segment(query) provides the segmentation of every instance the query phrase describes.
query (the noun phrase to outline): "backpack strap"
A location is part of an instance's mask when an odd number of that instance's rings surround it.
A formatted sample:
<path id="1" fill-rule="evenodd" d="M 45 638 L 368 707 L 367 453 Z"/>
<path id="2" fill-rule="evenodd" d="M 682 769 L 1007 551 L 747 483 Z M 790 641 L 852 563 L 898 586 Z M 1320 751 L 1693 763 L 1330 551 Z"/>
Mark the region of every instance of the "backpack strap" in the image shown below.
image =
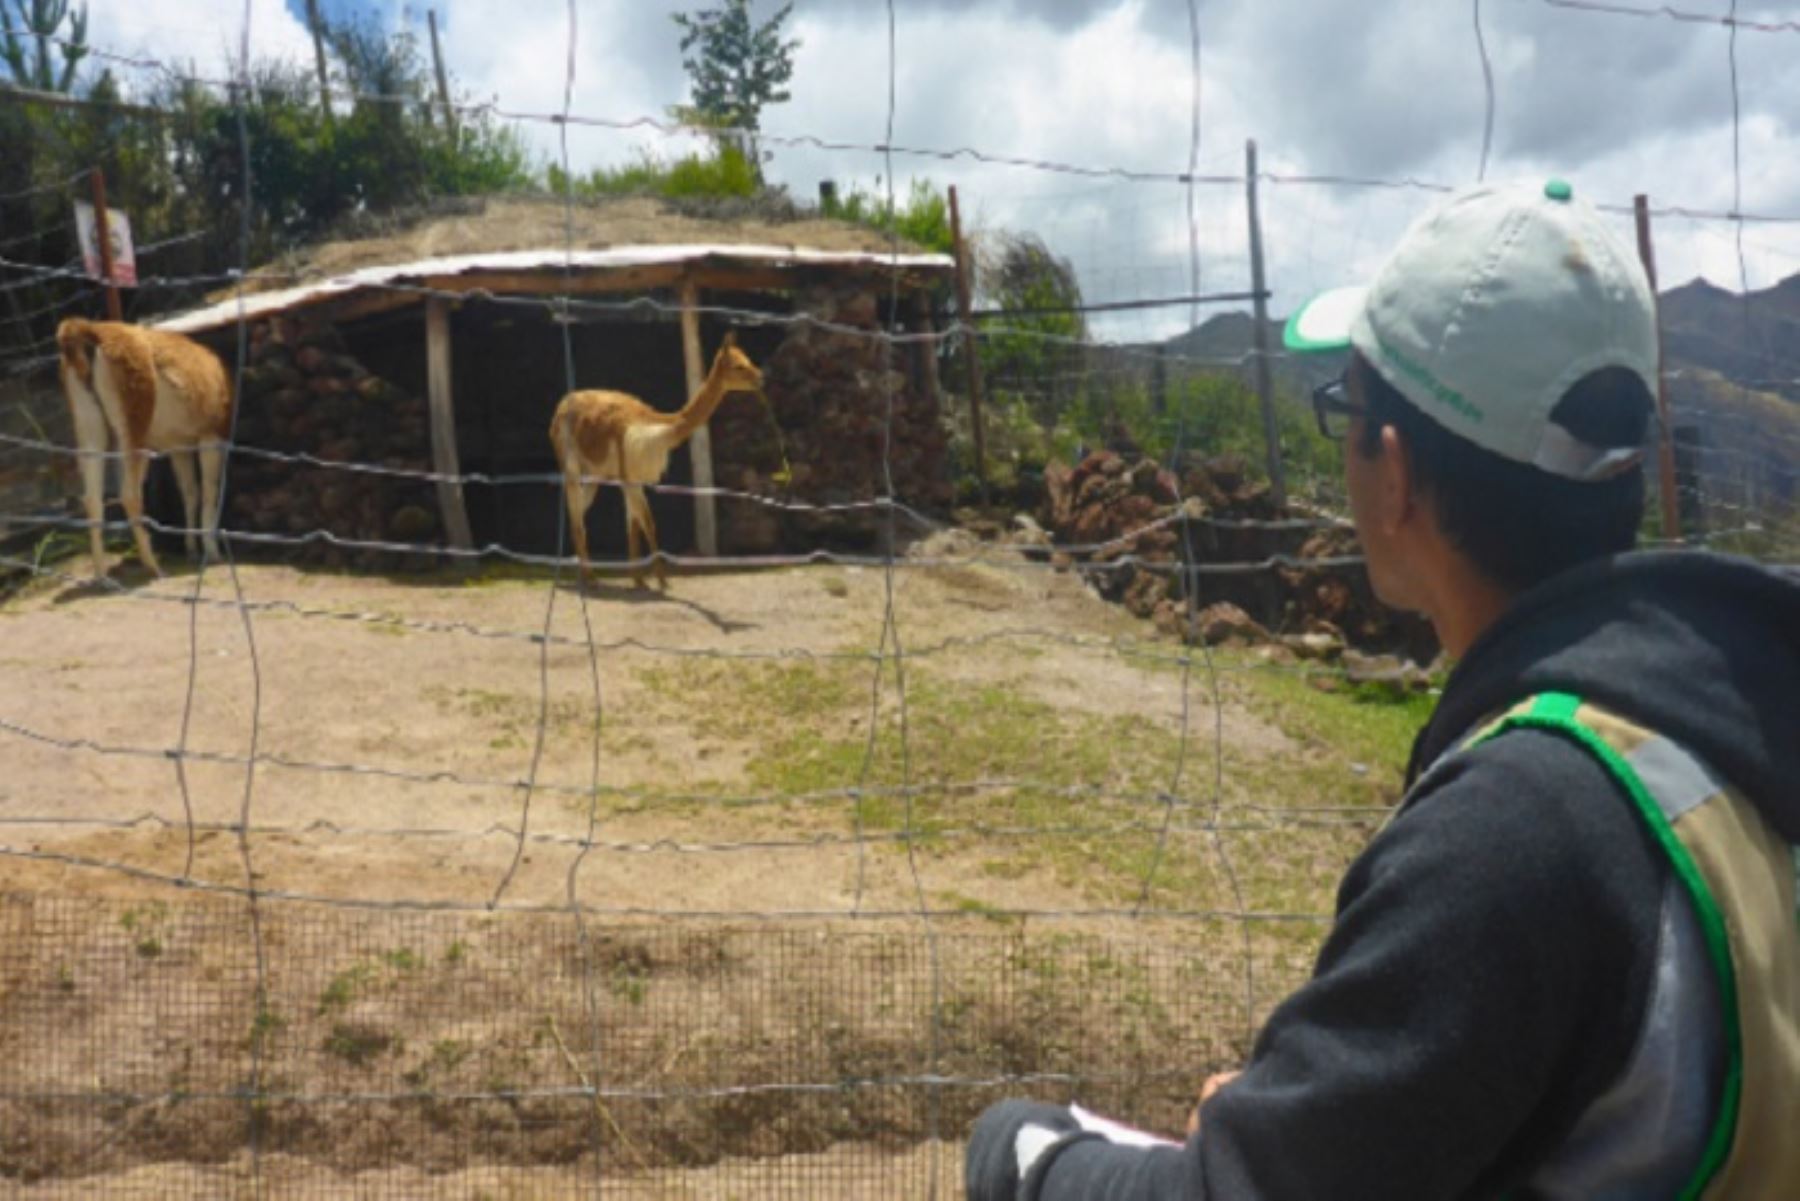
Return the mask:
<path id="1" fill-rule="evenodd" d="M 1701 1162 L 1679 1196 L 1684 1200 L 1698 1198 L 1725 1160 L 1735 1134 L 1742 1087 L 1742 1043 L 1737 984 L 1723 913 L 1695 859 L 1675 831 L 1673 822 L 1718 790 L 1705 766 L 1672 741 L 1654 736 L 1626 755 L 1579 718 L 1582 699 L 1569 693 L 1548 692 L 1536 695 L 1475 736 L 1466 746 L 1471 748 L 1513 729 L 1536 729 L 1564 737 L 1592 755 L 1620 787 L 1660 847 L 1693 903 L 1717 982 L 1726 1029 L 1727 1067 L 1720 1107 Z"/>

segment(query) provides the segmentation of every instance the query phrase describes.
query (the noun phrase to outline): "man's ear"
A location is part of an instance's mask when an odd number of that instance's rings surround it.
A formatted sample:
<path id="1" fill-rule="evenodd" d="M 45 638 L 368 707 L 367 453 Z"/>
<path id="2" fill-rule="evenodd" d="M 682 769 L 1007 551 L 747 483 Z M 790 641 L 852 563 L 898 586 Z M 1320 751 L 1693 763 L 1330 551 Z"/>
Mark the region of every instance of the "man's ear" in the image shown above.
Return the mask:
<path id="1" fill-rule="evenodd" d="M 1419 519 L 1423 511 L 1416 489 L 1416 482 L 1412 469 L 1410 444 L 1394 425 L 1384 425 L 1380 432 L 1381 453 L 1375 465 L 1378 473 L 1381 510 L 1380 519 L 1386 533 L 1396 533 L 1410 522 Z"/>

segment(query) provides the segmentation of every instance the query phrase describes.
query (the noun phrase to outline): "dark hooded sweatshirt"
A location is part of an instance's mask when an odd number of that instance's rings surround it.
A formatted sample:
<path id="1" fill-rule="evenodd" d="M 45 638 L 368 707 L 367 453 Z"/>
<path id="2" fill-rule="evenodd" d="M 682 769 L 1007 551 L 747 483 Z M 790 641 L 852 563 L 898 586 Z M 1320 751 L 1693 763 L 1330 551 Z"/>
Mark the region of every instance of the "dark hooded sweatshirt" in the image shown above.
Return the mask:
<path id="1" fill-rule="evenodd" d="M 1036 1200 L 1213 1198 L 1222 1201 L 1531 1197 L 1533 1174 L 1558 1150 L 1588 1106 L 1621 1075 L 1643 1028 L 1668 865 L 1617 786 L 1591 756 L 1556 734 L 1517 729 L 1450 758 L 1421 783 L 1421 774 L 1491 716 L 1540 691 L 1572 692 L 1681 743 L 1749 797 L 1787 841 L 1800 844 L 1800 577 L 1748 561 L 1696 552 L 1636 553 L 1571 570 L 1525 595 L 1470 649 L 1414 746 L 1403 807 L 1350 868 L 1339 890 L 1336 920 L 1310 980 L 1270 1016 L 1243 1075 L 1204 1106 L 1201 1133 L 1181 1148 L 1145 1151 L 1084 1139 L 1054 1149 L 1018 1195 Z M 969 1146 L 971 1197 L 999 1196 L 982 1181 L 1001 1179 L 1023 1109 L 1001 1105 L 982 1117 Z"/>

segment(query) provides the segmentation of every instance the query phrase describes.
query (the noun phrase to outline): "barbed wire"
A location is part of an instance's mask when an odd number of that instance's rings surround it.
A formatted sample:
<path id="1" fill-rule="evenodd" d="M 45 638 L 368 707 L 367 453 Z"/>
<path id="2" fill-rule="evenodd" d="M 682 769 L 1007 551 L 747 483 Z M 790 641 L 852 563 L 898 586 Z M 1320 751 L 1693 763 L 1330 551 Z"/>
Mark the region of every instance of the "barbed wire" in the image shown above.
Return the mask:
<path id="1" fill-rule="evenodd" d="M 1304 924 L 1330 922 L 1330 914 L 1302 911 L 1163 908 L 1146 915 L 1129 906 L 1101 905 L 1082 907 L 983 907 L 977 915 L 956 907 L 872 909 L 794 907 L 751 909 L 603 906 L 583 902 L 583 916 L 616 919 L 648 919 L 753 922 L 757 924 L 830 921 L 918 923 L 963 920 L 1103 920 L 1112 919 L 1194 921 L 1204 920 Z M 362 896 L 342 896 L 263 886 L 254 890 L 257 901 L 312 904 L 347 911 L 568 915 L 568 903 L 500 902 L 413 898 L 383 900 Z M 134 864 L 73 853 L 0 845 L 0 857 L 94 870 L 173 888 L 248 899 L 252 890 L 240 885 L 183 877 Z"/>
<path id="2" fill-rule="evenodd" d="M 631 855 L 673 854 L 702 855 L 825 848 L 861 842 L 870 845 L 899 842 L 913 836 L 904 831 L 820 832 L 803 836 L 694 841 L 671 837 L 624 840 L 528 831 L 525 839 L 529 844 Z M 1264 817 L 1264 821 L 1208 819 L 1169 826 L 1175 834 L 1266 833 L 1298 827 L 1366 827 L 1387 821 L 1390 808 L 1329 807 L 1323 812 L 1264 806 L 1224 805 L 1220 813 L 1243 811 Z M 296 839 L 313 834 L 352 839 L 479 841 L 491 838 L 519 839 L 519 829 L 496 821 L 483 828 L 447 827 L 366 826 L 320 818 L 303 823 L 261 823 L 247 831 L 254 836 Z M 950 843 L 962 839 L 1029 840 L 1042 837 L 1083 838 L 1162 833 L 1167 825 L 1160 817 L 1154 821 L 1117 821 L 1104 823 L 1044 822 L 1020 825 L 995 825 L 976 822 L 963 825 L 932 824 L 930 838 Z M 0 817 L 0 828 L 10 827 L 89 831 L 184 831 L 190 823 L 147 811 L 130 818 L 36 816 Z M 1168 809 L 1168 799 L 1164 793 L 1101 792 L 1097 788 L 1080 796 L 1145 809 Z M 241 827 L 232 822 L 195 820 L 191 826 L 202 834 L 237 833 Z"/>
<path id="3" fill-rule="evenodd" d="M 1311 557 L 1279 551 L 1257 559 L 1179 563 L 1130 551 L 1114 554 L 1109 550 L 1104 560 L 1074 559 L 1066 563 L 1052 561 L 1055 548 L 1041 548 L 1041 559 L 1008 546 L 1001 555 L 910 555 L 895 564 L 908 570 L 979 566 L 1030 573 L 1108 574 L 1130 569 L 1168 576 L 1213 576 L 1255 574 L 1283 569 L 1324 570 L 1360 566 L 1365 562 L 1360 553 Z M 463 561 L 496 558 L 522 565 L 549 568 L 570 566 L 567 556 L 520 551 L 495 542 L 478 548 L 345 537 L 320 527 L 299 535 L 220 528 L 216 531 L 219 539 L 292 549 L 323 545 L 349 550 L 408 556 L 440 556 Z M 753 569 L 827 564 L 841 566 L 881 568 L 885 557 L 820 549 L 806 552 L 747 555 L 689 555 L 660 550 L 640 558 L 613 560 L 614 568 L 637 571 L 660 563 L 682 567 Z M 130 530 L 128 521 L 94 521 L 71 515 L 20 515 L 8 518 L 13 525 L 28 528 Z M 200 535 L 206 529 L 165 522 L 146 514 L 141 521 L 146 530 L 163 535 Z"/>
<path id="4" fill-rule="evenodd" d="M 868 143 L 828 139 L 814 135 L 755 130 L 757 141 L 773 146 L 969 162 L 1071 176 L 1118 179 L 1127 182 L 1240 186 L 1246 181 L 1242 173 L 1205 173 L 1087 164 L 995 153 L 972 147 L 939 148 L 899 145 L 890 140 Z M 722 130 L 654 116 L 612 117 L 573 113 L 532 111 L 509 108 L 497 100 L 480 102 L 448 101 L 449 110 L 468 116 L 488 115 L 505 120 L 620 131 L 646 130 L 665 136 L 715 138 Z M 1336 173 L 1258 172 L 1259 179 L 1275 185 L 1356 187 L 1450 193 L 1455 185 L 1408 176 L 1389 178 Z M 84 50 L 98 60 L 145 70 L 158 70 L 169 80 L 231 92 L 235 89 L 255 90 L 247 80 L 203 76 L 186 72 L 165 60 L 120 54 L 84 44 Z M 1726 213 L 1675 205 L 1653 208 L 1652 215 L 1707 220 L 1800 224 L 1800 215 Z M 402 106 L 433 104 L 411 95 L 349 91 L 336 92 L 353 103 Z M 1623 16 L 1653 15 L 1647 11 L 1571 0 L 1540 0 L 1557 7 L 1582 8 L 1598 12 L 1618 8 Z M 1597 205 L 1604 210 L 1628 215 L 1635 211 L 1630 200 Z M 1715 23 L 1761 30 L 1761 24 L 1710 18 Z M 67 40 L 51 37 L 51 43 L 70 44 Z"/>
<path id="5" fill-rule="evenodd" d="M 62 179 L 28 187 L 12 192 L 0 193 L 0 202 L 11 202 L 50 192 L 65 191 L 77 183 L 89 177 L 93 171 L 91 167 L 81 169 Z"/>
<path id="6" fill-rule="evenodd" d="M 1738 19 L 1734 3 L 1730 14 L 1704 13 L 1677 9 L 1667 5 L 1655 6 L 1639 6 L 1611 0 L 1539 0 L 1548 7 L 1601 14 L 1641 18 L 1662 18 L 1687 23 L 1720 25 L 1731 29 L 1765 33 L 1800 33 L 1800 21 L 1769 22 Z"/>

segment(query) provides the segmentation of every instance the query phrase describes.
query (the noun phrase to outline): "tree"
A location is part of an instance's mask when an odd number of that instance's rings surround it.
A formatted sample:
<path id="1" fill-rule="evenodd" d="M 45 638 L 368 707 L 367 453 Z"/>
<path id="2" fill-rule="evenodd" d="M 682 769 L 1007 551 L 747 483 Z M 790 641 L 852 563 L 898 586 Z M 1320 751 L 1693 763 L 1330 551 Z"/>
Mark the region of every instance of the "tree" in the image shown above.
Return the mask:
<path id="1" fill-rule="evenodd" d="M 793 11 L 791 1 L 760 26 L 753 24 L 749 10 L 750 0 L 725 0 L 720 8 L 673 14 L 672 18 L 683 31 L 680 43 L 693 91 L 693 104 L 673 110 L 681 120 L 710 129 L 722 144 L 735 140 L 728 131 L 740 131 L 745 144 L 738 146 L 754 164 L 761 160 L 754 135 L 760 130 L 760 116 L 764 106 L 788 101 L 790 94 L 784 87 L 793 75 L 792 54 L 801 41 L 781 38 L 781 27 Z"/>
<path id="2" fill-rule="evenodd" d="M 1048 428 L 1071 415 L 1068 411 L 1077 400 L 1073 386 L 1081 380 L 1086 361 L 1087 326 L 1082 311 L 1083 298 L 1071 263 L 1056 256 L 1036 234 L 998 231 L 981 254 L 980 274 L 994 306 L 1003 312 L 985 342 L 983 354 L 992 388 L 1023 400 L 1039 423 Z"/>
<path id="3" fill-rule="evenodd" d="M 41 91 L 70 92 L 77 66 L 87 54 L 86 37 L 88 13 L 85 6 L 73 14 L 69 13 L 69 0 L 28 0 L 12 0 L 11 8 L 0 0 L 0 51 L 16 85 Z M 60 73 L 52 61 L 51 48 L 53 44 L 63 60 Z M 66 19 L 70 28 L 67 37 L 59 37 L 58 31 Z M 35 53 L 29 51 L 25 38 L 35 39 Z"/>

